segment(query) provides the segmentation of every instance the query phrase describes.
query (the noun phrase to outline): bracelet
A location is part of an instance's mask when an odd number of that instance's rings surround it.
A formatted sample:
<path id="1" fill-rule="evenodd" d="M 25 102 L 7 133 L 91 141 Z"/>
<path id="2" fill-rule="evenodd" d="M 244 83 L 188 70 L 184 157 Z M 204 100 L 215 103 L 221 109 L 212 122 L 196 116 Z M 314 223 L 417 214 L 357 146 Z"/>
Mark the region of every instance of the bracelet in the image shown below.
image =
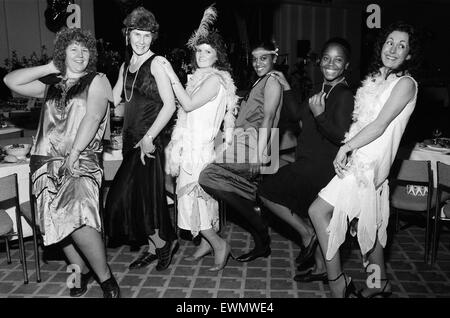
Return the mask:
<path id="1" fill-rule="evenodd" d="M 349 152 L 353 150 L 351 146 L 350 147 L 349 143 L 346 143 L 342 146 L 345 147 L 349 150 L 346 151 Z"/>

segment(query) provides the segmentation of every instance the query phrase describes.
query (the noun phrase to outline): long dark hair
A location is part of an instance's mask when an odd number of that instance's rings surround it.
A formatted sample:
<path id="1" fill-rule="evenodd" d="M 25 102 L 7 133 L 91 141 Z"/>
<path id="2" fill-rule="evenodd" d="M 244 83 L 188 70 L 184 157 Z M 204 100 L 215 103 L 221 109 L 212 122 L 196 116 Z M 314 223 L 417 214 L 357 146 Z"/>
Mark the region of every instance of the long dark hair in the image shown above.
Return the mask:
<path id="1" fill-rule="evenodd" d="M 383 65 L 381 57 L 381 52 L 388 35 L 395 31 L 399 31 L 407 33 L 409 38 L 409 51 L 410 59 L 404 61 L 397 69 L 391 70 L 386 75 L 386 79 L 390 74 L 394 73 L 398 76 L 402 76 L 408 73 L 413 76 L 417 75 L 421 65 L 422 59 L 420 39 L 419 33 L 413 26 L 402 21 L 393 23 L 381 31 L 375 43 L 371 65 L 369 67 L 369 76 L 380 75 L 380 70 Z"/>

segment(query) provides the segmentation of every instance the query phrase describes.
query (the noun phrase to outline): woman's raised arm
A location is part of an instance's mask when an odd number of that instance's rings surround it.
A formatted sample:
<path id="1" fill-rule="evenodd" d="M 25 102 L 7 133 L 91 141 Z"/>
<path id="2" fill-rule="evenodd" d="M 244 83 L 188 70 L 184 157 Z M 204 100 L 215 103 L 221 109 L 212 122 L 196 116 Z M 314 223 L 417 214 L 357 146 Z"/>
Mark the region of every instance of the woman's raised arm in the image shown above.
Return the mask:
<path id="1" fill-rule="evenodd" d="M 50 63 L 40 66 L 25 68 L 16 70 L 6 75 L 3 80 L 6 85 L 13 91 L 23 96 L 40 98 L 44 97 L 45 91 L 45 84 L 40 81 L 39 82 L 39 78 L 46 76 L 50 74 L 59 73 L 58 69 L 57 69 L 54 64 L 52 60 Z"/>
<path id="2" fill-rule="evenodd" d="M 203 82 L 198 90 L 191 96 L 189 96 L 181 84 L 178 77 L 175 73 L 170 63 L 164 58 L 161 58 L 157 60 L 163 67 L 169 78 L 174 92 L 178 100 L 185 111 L 188 112 L 192 111 L 204 105 L 215 97 L 219 91 L 220 83 L 218 76 L 211 76 Z"/>

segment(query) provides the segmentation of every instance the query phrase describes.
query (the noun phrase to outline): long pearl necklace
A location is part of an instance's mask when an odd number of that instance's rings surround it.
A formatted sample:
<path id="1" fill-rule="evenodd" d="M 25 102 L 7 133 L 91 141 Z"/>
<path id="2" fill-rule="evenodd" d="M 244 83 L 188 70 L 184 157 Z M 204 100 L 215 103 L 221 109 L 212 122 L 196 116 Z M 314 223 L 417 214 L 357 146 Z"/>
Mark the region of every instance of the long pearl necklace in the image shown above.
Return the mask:
<path id="1" fill-rule="evenodd" d="M 347 81 L 346 83 L 345 77 L 342 77 L 339 81 L 332 85 L 331 89 L 330 89 L 327 94 L 326 92 L 325 98 L 328 99 L 328 97 L 333 89 L 334 89 L 335 86 L 343 82 L 344 82 L 344 84 L 348 86 Z M 321 92 L 325 92 L 324 90 L 325 84 L 325 80 L 322 84 L 322 88 Z"/>
<path id="2" fill-rule="evenodd" d="M 133 94 L 134 88 L 138 73 L 139 73 L 140 67 L 139 67 L 135 73 L 135 75 L 131 88 L 131 93 L 129 99 L 127 96 L 126 87 L 127 77 L 129 69 L 129 65 L 128 64 L 126 71 L 124 83 L 123 88 L 125 98 L 126 102 L 130 102 L 133 96 Z"/>

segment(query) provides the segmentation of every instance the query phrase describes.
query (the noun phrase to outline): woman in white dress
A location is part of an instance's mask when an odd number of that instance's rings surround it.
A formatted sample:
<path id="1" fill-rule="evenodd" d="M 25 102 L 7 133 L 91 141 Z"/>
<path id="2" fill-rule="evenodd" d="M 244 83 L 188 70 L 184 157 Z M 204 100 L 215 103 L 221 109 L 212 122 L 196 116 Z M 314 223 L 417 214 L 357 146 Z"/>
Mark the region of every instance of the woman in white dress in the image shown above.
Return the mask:
<path id="1" fill-rule="evenodd" d="M 382 32 L 377 42 L 369 76 L 364 80 L 355 97 L 354 121 L 333 163 L 337 174 L 323 190 L 309 208 L 309 214 L 318 235 L 321 248 L 326 258 L 327 271 L 331 292 L 334 297 L 348 297 L 353 294 L 361 297 L 387 296 L 391 294 L 391 286 L 386 277 L 383 252 L 387 237 L 386 231 L 389 215 L 389 189 L 387 179 L 390 168 L 394 160 L 402 135 L 415 106 L 417 94 L 417 82 L 410 76 L 419 64 L 419 45 L 416 32 L 410 25 L 399 22 L 390 26 Z M 377 279 L 365 289 L 357 293 L 351 279 L 342 272 L 339 251 L 340 245 L 344 242 L 348 224 L 358 218 L 357 227 L 351 229 L 352 234 L 357 234 L 359 243 L 365 264 L 373 265 L 367 269 L 377 268 Z"/>
<path id="2" fill-rule="evenodd" d="M 228 243 L 217 234 L 219 222 L 218 203 L 201 188 L 198 183 L 199 174 L 207 164 L 215 160 L 214 141 L 219 132 L 222 123 L 225 119 L 224 128 L 230 128 L 234 127 L 234 117 L 232 113 L 237 101 L 236 89 L 229 72 L 230 68 L 227 58 L 224 42 L 220 35 L 215 31 L 200 32 L 201 26 L 187 44 L 195 51 L 193 62 L 195 71 L 184 89 L 168 61 L 162 63 L 171 81 L 174 92 L 181 106 L 178 111 L 177 123 L 172 135 L 171 142 L 166 150 L 167 166 L 167 173 L 177 177 L 178 217 L 178 226 L 182 229 L 189 230 L 194 237 L 199 233 L 203 236 L 198 250 L 188 259 L 193 261 L 208 253 L 213 252 L 215 257 L 215 265 L 209 271 L 219 271 L 225 266 L 231 249 Z M 211 14 L 215 18 L 215 9 L 208 8 L 204 18 Z"/>

